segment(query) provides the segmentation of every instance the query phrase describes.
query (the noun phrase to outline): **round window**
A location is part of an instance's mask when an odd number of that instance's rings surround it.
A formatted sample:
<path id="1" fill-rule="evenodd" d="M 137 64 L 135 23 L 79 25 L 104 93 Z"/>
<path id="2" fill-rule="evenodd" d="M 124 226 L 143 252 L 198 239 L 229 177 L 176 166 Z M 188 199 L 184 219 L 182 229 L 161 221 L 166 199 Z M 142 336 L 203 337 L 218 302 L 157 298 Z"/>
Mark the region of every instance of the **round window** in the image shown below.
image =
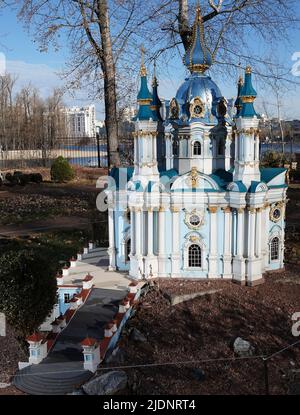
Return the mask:
<path id="1" fill-rule="evenodd" d="M 281 216 L 281 212 L 279 208 L 275 208 L 273 212 L 273 216 L 275 220 L 279 220 Z"/>
<path id="2" fill-rule="evenodd" d="M 202 112 L 202 107 L 199 105 L 195 105 L 194 109 L 194 113 L 197 115 L 200 115 Z"/>
<path id="3" fill-rule="evenodd" d="M 193 226 L 198 226 L 200 224 L 201 220 L 199 216 L 197 215 L 191 215 L 190 219 L 189 220 L 190 224 Z"/>

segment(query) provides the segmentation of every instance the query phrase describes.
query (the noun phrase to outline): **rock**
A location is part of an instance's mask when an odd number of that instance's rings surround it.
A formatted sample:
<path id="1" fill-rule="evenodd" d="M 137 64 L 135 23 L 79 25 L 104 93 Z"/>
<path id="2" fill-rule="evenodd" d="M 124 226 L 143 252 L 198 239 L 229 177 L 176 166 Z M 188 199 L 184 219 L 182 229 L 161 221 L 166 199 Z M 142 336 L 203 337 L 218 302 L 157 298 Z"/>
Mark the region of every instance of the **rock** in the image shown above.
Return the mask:
<path id="1" fill-rule="evenodd" d="M 4 389 L 9 387 L 10 386 L 12 385 L 10 383 L 0 382 L 0 389 Z"/>
<path id="2" fill-rule="evenodd" d="M 133 328 L 130 335 L 130 339 L 134 341 L 141 342 L 147 342 L 147 338 L 138 330 L 139 329 Z"/>
<path id="3" fill-rule="evenodd" d="M 199 381 L 201 382 L 205 380 L 205 374 L 203 370 L 199 368 L 194 368 L 193 370 L 192 368 L 192 373 L 194 378 Z"/>
<path id="4" fill-rule="evenodd" d="M 85 393 L 89 395 L 113 395 L 122 390 L 126 388 L 128 379 L 126 373 L 120 370 L 115 371 L 111 371 L 104 374 L 100 376 L 94 378 L 88 382 L 82 387 Z"/>
<path id="5" fill-rule="evenodd" d="M 234 352 L 240 356 L 252 356 L 254 353 L 254 349 L 250 342 L 247 341 L 239 337 L 237 337 L 234 342 L 233 346 L 234 348 Z"/>
<path id="6" fill-rule="evenodd" d="M 117 348 L 113 350 L 111 354 L 106 358 L 106 362 L 109 363 L 117 364 L 121 363 L 121 364 L 125 362 L 125 356 L 126 354 L 123 348 L 117 347 Z"/>
<path id="7" fill-rule="evenodd" d="M 205 290 L 200 292 L 196 292 L 188 294 L 179 295 L 173 294 L 164 293 L 164 296 L 168 299 L 172 306 L 201 296 L 204 296 L 216 293 L 222 291 L 222 289 L 213 289 L 209 290 Z"/>

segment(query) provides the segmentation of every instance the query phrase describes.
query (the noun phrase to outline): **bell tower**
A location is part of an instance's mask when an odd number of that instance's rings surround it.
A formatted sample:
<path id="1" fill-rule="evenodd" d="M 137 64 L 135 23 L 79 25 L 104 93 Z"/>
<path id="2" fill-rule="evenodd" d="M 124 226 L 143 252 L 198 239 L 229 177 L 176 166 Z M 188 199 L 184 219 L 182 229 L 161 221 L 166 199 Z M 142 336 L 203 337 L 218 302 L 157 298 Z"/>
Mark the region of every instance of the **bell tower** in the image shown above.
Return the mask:
<path id="1" fill-rule="evenodd" d="M 153 97 L 148 88 L 147 73 L 144 61 L 144 47 L 141 48 L 142 58 L 140 73 L 141 81 L 140 88 L 137 99 L 139 105 L 139 109 L 135 121 L 134 144 L 134 169 L 133 180 L 141 180 L 145 185 L 150 181 L 155 181 L 159 180 L 159 175 L 157 157 L 157 140 L 158 118 L 156 109 L 153 109 Z"/>
<path id="2" fill-rule="evenodd" d="M 253 181 L 260 181 L 259 156 L 259 137 L 258 133 L 259 117 L 254 108 L 253 104 L 257 95 L 257 94 L 252 84 L 252 78 L 251 67 L 247 66 L 245 74 L 245 79 L 244 84 L 241 89 L 238 103 L 242 108 L 237 107 L 238 111 L 236 121 L 235 157 L 233 179 L 235 181 L 242 181 L 248 189 Z"/>

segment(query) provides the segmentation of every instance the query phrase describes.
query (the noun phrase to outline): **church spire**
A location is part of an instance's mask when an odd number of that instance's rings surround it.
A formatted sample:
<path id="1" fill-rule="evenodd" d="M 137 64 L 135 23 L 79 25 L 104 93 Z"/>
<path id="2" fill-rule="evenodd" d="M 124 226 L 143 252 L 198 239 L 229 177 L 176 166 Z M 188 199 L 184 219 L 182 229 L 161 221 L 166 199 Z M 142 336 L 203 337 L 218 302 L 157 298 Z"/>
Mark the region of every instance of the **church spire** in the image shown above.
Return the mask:
<path id="1" fill-rule="evenodd" d="M 204 29 L 203 22 L 201 14 L 200 5 L 198 5 L 196 11 L 196 15 L 195 20 L 193 25 L 193 29 L 191 43 L 185 55 L 184 60 L 185 64 L 192 73 L 204 73 L 212 64 L 212 57 L 205 45 Z"/>
<path id="2" fill-rule="evenodd" d="M 152 97 L 151 107 L 152 111 L 156 113 L 158 119 L 161 120 L 160 108 L 162 105 L 162 104 L 158 95 L 158 81 L 156 75 L 156 62 L 154 62 L 154 70 L 152 84 Z"/>
<path id="3" fill-rule="evenodd" d="M 241 91 L 243 86 L 243 80 L 242 76 L 239 76 L 238 85 L 237 97 L 234 105 L 236 109 L 236 116 L 237 118 L 240 114 L 242 107 Z"/>
<path id="4" fill-rule="evenodd" d="M 253 104 L 257 95 L 257 93 L 254 88 L 252 84 L 252 71 L 250 66 L 246 66 L 245 76 L 245 80 L 242 88 L 240 94 L 241 99 L 242 103 L 242 108 L 240 113 L 239 116 L 249 118 L 257 117 L 258 115 L 255 110 Z"/>
<path id="5" fill-rule="evenodd" d="M 139 105 L 138 115 L 137 113 L 136 119 L 145 120 L 150 120 L 148 119 L 157 120 L 156 114 L 152 111 L 150 106 L 153 98 L 148 88 L 147 73 L 145 65 L 144 58 L 145 50 L 143 46 L 141 48 L 141 61 L 140 74 L 141 80 L 139 92 L 137 98 Z"/>

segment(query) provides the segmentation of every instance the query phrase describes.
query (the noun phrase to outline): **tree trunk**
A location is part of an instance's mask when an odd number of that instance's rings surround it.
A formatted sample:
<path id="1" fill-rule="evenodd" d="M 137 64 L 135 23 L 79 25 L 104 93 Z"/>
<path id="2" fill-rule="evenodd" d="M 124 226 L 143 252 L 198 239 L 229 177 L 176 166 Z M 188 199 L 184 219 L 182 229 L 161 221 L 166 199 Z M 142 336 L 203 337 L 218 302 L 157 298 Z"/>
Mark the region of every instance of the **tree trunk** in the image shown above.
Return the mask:
<path id="1" fill-rule="evenodd" d="M 102 52 L 102 68 L 104 79 L 104 90 L 105 112 L 105 120 L 108 148 L 108 167 L 110 168 L 120 165 L 120 161 L 118 143 L 118 129 L 117 112 L 116 79 L 116 75 L 110 34 L 108 8 L 106 0 L 98 0 L 98 9 L 99 29 L 101 34 Z"/>
<path id="2" fill-rule="evenodd" d="M 188 0 L 179 0 L 179 13 L 178 20 L 179 28 L 179 32 L 183 45 L 186 51 L 188 49 L 190 41 L 190 38 L 192 31 L 189 24 L 188 13 Z"/>

